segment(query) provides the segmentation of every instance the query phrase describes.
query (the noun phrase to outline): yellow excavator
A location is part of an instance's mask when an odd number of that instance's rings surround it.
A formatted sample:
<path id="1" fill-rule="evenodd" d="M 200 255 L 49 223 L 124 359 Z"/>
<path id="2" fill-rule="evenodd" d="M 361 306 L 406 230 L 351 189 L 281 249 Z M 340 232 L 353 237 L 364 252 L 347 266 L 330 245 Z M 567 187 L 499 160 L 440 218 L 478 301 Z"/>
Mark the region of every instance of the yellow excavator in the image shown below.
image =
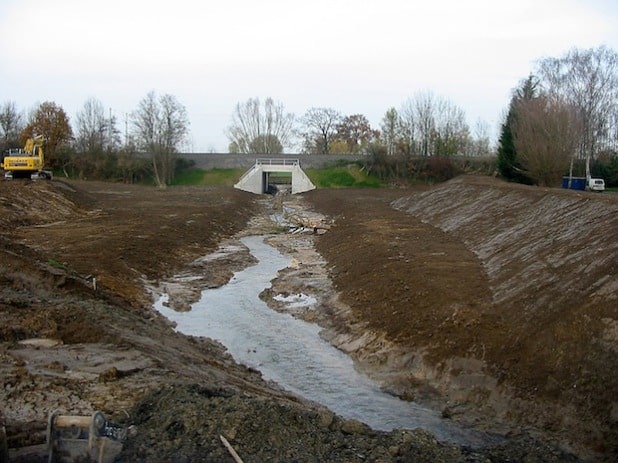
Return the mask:
<path id="1" fill-rule="evenodd" d="M 0 167 L 5 171 L 4 175 L 5 179 L 21 178 L 36 179 L 52 179 L 52 172 L 49 170 L 44 170 L 44 151 L 43 147 L 45 140 L 41 135 L 28 139 L 23 149 L 12 149 L 2 154 L 2 161 Z"/>

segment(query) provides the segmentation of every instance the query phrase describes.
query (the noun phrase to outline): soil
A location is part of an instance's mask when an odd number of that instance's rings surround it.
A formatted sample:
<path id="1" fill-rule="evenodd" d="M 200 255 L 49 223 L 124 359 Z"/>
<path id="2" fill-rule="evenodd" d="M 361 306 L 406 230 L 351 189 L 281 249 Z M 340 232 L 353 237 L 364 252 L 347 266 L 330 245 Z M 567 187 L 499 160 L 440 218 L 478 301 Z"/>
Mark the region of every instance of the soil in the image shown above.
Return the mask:
<path id="1" fill-rule="evenodd" d="M 54 410 L 73 415 L 88 415 L 98 409 L 115 422 L 138 429 L 125 443 L 119 461 L 234 461 L 218 436 L 225 436 L 245 461 L 614 461 L 618 456 L 617 356 L 618 336 L 618 196 L 516 186 L 488 178 L 462 177 L 441 185 L 415 189 L 371 190 L 317 190 L 297 196 L 258 196 L 229 188 L 177 187 L 163 190 L 131 185 L 68 181 L 0 181 L 0 423 L 5 425 L 10 461 L 47 461 L 43 451 L 28 453 L 27 446 L 44 443 L 47 415 Z M 237 238 L 254 233 L 272 233 L 271 242 L 293 259 L 262 296 L 271 307 L 320 324 L 325 338 L 354 358 L 358 368 L 395 394 L 438 408 L 449 419 L 506 436 L 498 443 L 476 448 L 440 443 L 424 430 L 376 432 L 357 422 L 346 421 L 261 379 L 260 373 L 235 363 L 218 342 L 180 334 L 152 308 L 154 296 L 167 292 L 173 309 L 188 310 L 203 288 L 219 286 L 253 260 Z M 289 306 L 275 295 L 309 294 L 318 301 L 310 307 Z"/>

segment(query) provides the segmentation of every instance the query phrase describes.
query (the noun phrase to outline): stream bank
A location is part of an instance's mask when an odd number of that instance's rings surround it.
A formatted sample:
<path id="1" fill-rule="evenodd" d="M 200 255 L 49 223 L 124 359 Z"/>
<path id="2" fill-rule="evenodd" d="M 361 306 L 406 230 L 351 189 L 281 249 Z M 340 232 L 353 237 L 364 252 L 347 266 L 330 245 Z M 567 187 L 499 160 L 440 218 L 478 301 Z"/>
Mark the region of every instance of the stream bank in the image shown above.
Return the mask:
<path id="1" fill-rule="evenodd" d="M 272 309 L 320 326 L 322 337 L 340 350 L 353 358 L 357 369 L 377 381 L 383 390 L 408 400 L 414 400 L 434 408 L 446 422 L 455 417 L 463 426 L 474 426 L 496 433 L 509 436 L 509 442 L 504 446 L 520 446 L 523 442 L 544 448 L 545 456 L 538 455 L 539 461 L 576 461 L 575 457 L 569 455 L 551 446 L 546 446 L 533 438 L 524 430 L 509 426 L 483 414 L 487 410 L 451 407 L 435 386 L 441 375 L 422 361 L 423 354 L 408 350 L 386 339 L 384 334 L 368 329 L 366 325 L 356 320 L 350 307 L 341 301 L 330 279 L 326 260 L 318 253 L 315 245 L 327 228 L 301 230 L 295 227 L 299 217 L 310 218 L 306 221 L 332 224 L 331 220 L 310 210 L 307 204 L 301 196 L 287 197 L 283 205 L 280 198 L 273 201 L 261 199 L 262 205 L 269 212 L 253 219 L 250 226 L 237 236 L 239 237 L 261 233 L 280 232 L 269 237 L 267 241 L 290 259 L 289 265 L 279 271 L 270 288 L 265 289 L 260 296 Z M 212 267 L 221 264 L 225 273 L 229 275 L 247 265 L 253 265 L 255 261 L 243 246 L 239 246 L 239 241 L 233 240 L 223 244 L 215 253 L 206 258 Z M 171 294 L 167 304 L 178 309 L 196 302 L 198 297 L 195 290 L 179 290 L 183 285 L 175 278 L 162 286 L 162 291 Z M 467 366 L 462 361 L 457 367 L 468 368 L 476 373 L 480 370 L 480 366 L 472 362 Z M 488 452 L 502 446 L 494 445 L 483 449 L 476 447 L 479 452 Z M 198 279 L 188 278 L 183 278 L 192 288 Z M 419 371 L 426 371 L 426 377 L 418 379 Z M 295 217 L 292 223 L 287 222 L 284 216 Z"/>
<path id="2" fill-rule="evenodd" d="M 227 284 L 217 288 L 203 290 L 199 301 L 191 305 L 191 311 L 175 311 L 164 306 L 169 302 L 167 295 L 155 303 L 156 310 L 172 322 L 176 330 L 187 335 L 212 338 L 222 343 L 237 362 L 260 371 L 265 380 L 273 381 L 285 389 L 326 407 L 343 418 L 358 420 L 376 430 L 391 431 L 395 429 L 424 429 L 432 433 L 441 441 L 477 448 L 498 442 L 497 437 L 458 427 L 452 421 L 443 419 L 439 413 L 409 401 L 405 401 L 381 391 L 375 383 L 357 371 L 351 358 L 321 338 L 319 326 L 271 309 L 258 296 L 266 289 L 271 289 L 271 281 L 281 270 L 289 268 L 290 259 L 265 242 L 268 236 L 248 236 L 240 239 L 258 262 L 236 273 Z M 317 294 L 298 293 L 291 295 L 287 292 L 274 295 L 273 299 L 292 309 L 310 308 L 318 303 Z"/>

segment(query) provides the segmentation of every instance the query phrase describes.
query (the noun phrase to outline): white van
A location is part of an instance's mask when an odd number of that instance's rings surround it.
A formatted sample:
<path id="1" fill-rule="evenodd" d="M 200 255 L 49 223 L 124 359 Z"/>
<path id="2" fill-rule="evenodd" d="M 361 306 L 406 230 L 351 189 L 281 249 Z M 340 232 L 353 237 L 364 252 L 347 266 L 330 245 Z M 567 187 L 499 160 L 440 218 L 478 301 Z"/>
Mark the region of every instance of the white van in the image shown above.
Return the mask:
<path id="1" fill-rule="evenodd" d="M 605 183 L 603 179 L 597 178 L 590 178 L 588 181 L 588 189 L 591 191 L 601 192 L 605 190 Z"/>

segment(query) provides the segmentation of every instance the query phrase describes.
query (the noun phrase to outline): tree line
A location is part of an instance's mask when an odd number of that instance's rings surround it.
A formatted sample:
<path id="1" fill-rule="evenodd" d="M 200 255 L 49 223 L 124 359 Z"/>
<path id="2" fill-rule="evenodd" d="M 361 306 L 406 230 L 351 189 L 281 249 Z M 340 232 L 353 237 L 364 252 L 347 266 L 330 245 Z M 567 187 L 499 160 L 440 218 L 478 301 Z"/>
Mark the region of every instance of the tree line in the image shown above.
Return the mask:
<path id="1" fill-rule="evenodd" d="M 439 178 L 455 175 L 456 170 L 450 161 L 455 156 L 484 158 L 497 154 L 491 145 L 488 125 L 479 120 L 472 130 L 461 107 L 429 91 L 417 93 L 398 107 L 386 109 L 379 128 L 373 128 L 363 114 L 345 115 L 331 107 L 311 108 L 299 117 L 287 112 L 283 104 L 272 99 L 253 98 L 236 104 L 226 133 L 229 153 L 273 155 L 292 151 L 318 155 L 366 154 L 366 168 L 388 181 L 413 177 L 421 170 L 429 168 L 440 172 Z M 509 180 L 542 185 L 556 185 L 564 174 L 589 175 L 594 169 L 610 183 L 618 183 L 618 58 L 616 52 L 605 47 L 586 50 L 573 49 L 560 58 L 546 58 L 540 61 L 533 73 L 514 90 L 508 111 L 501 126 L 495 169 L 503 177 Z M 51 167 L 76 177 L 109 178 L 130 182 L 152 177 L 157 185 L 164 186 L 171 182 L 179 166 L 179 154 L 188 143 L 189 121 L 185 107 L 171 94 L 160 95 L 150 92 L 139 103 L 126 122 L 124 143 L 115 116 L 106 113 L 103 104 L 94 98 L 87 100 L 72 125 L 62 107 L 52 102 L 41 103 L 26 118 L 11 101 L 0 106 L 0 148 L 4 149 L 22 146 L 27 138 L 37 135 L 45 136 L 47 157 Z"/>
<path id="2" fill-rule="evenodd" d="M 2 150 L 24 146 L 26 139 L 42 134 L 46 141 L 45 150 L 48 166 L 69 176 L 81 178 L 113 179 L 130 182 L 153 178 L 158 186 L 170 185 L 179 166 L 179 154 L 188 142 L 189 124 L 186 108 L 171 94 L 160 95 L 150 92 L 139 103 L 126 122 L 124 142 L 115 116 L 106 112 L 103 104 L 95 98 L 88 99 L 72 123 L 62 107 L 53 102 L 40 103 L 26 118 L 12 101 L 0 106 L 0 146 Z M 230 141 L 229 152 L 251 154 L 281 154 L 290 149 L 310 154 L 379 154 L 383 147 L 389 155 L 426 156 L 471 153 L 470 148 L 483 146 L 484 150 L 474 154 L 490 154 L 488 136 L 475 145 L 471 140 L 463 111 L 445 100 L 426 92 L 407 102 L 400 117 L 394 107 L 386 112 L 381 131 L 372 128 L 366 117 L 360 114 L 345 116 L 333 108 L 311 108 L 301 119 L 285 111 L 283 104 L 268 98 L 262 102 L 258 97 L 236 105 L 231 123 L 226 132 Z"/>
<path id="3" fill-rule="evenodd" d="M 546 58 L 540 61 L 534 71 L 514 90 L 507 115 L 502 125 L 497 154 L 497 167 L 503 177 L 517 182 L 550 186 L 558 184 L 563 176 L 603 176 L 609 185 L 618 185 L 618 53 L 606 47 L 584 50 L 573 49 L 560 58 Z"/>
<path id="4" fill-rule="evenodd" d="M 66 113 L 62 107 L 53 102 L 45 102 L 37 106 L 26 119 L 13 102 L 7 102 L 0 107 L 0 147 L 3 151 L 24 146 L 27 139 L 37 135 L 44 136 L 46 162 L 51 168 L 72 177 L 120 180 L 129 183 L 151 179 L 159 186 L 165 186 L 170 184 L 178 167 L 177 155 L 185 144 L 189 133 L 189 122 L 186 109 L 174 96 L 168 94 L 158 95 L 151 91 L 140 101 L 136 110 L 131 113 L 131 127 L 123 143 L 115 116 L 106 114 L 103 104 L 94 98 L 88 99 L 76 116 L 72 127 Z"/>
<path id="5" fill-rule="evenodd" d="M 327 107 L 311 108 L 299 118 L 285 111 L 284 105 L 269 98 L 262 102 L 258 97 L 236 105 L 226 134 L 230 142 L 227 150 L 231 153 L 256 154 L 280 154 L 288 150 L 309 154 L 371 154 L 376 151 L 385 150 L 388 155 L 423 156 L 442 156 L 463 155 L 482 156 L 491 155 L 490 138 L 487 124 L 479 122 L 473 134 L 467 123 L 464 111 L 449 101 L 430 92 L 418 92 L 403 104 L 399 110 L 393 107 L 387 110 L 378 129 L 372 128 L 367 118 L 361 114 L 344 115 L 336 109 Z"/>

